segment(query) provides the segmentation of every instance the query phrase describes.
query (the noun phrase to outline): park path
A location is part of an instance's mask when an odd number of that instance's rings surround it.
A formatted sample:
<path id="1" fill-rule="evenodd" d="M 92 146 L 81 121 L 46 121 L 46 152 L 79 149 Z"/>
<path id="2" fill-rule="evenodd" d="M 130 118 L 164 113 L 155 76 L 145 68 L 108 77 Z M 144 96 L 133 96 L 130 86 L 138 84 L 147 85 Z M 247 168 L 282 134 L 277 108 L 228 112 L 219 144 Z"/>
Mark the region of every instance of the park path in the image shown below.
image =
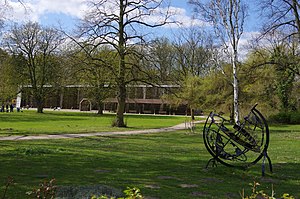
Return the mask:
<path id="1" fill-rule="evenodd" d="M 153 133 L 170 132 L 178 130 L 182 130 L 189 129 L 191 124 L 189 123 L 183 123 L 170 127 L 161 128 L 157 129 L 136 130 L 130 131 L 125 131 L 105 132 L 88 133 L 76 134 L 62 134 L 42 135 L 30 135 L 14 136 L 10 136 L 0 137 L 0 141 L 5 141 L 32 140 L 36 140 L 57 139 L 78 138 L 96 136 L 101 136 L 122 135 L 127 135 L 146 134 Z"/>

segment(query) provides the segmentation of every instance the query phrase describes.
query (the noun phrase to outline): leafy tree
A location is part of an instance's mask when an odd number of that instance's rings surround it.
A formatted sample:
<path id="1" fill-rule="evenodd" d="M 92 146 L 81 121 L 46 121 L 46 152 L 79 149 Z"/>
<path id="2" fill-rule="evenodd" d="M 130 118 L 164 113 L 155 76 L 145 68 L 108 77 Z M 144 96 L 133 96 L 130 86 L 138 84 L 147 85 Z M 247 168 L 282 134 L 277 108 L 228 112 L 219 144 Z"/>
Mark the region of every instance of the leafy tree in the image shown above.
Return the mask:
<path id="1" fill-rule="evenodd" d="M 31 87 L 31 91 L 36 101 L 37 107 L 37 112 L 42 113 L 43 111 L 45 99 L 46 96 L 49 91 L 49 85 L 51 86 L 54 81 L 56 77 L 56 67 L 58 67 L 58 64 L 55 59 L 55 54 L 58 53 L 58 48 L 63 41 L 62 35 L 56 30 L 52 28 L 45 28 L 36 23 L 30 22 L 23 25 L 17 25 L 17 24 L 12 27 L 11 32 L 5 40 L 7 46 L 14 55 L 19 58 L 19 62 L 15 64 L 16 73 L 19 77 L 24 80 L 23 85 Z"/>
<path id="2" fill-rule="evenodd" d="M 285 112 L 293 109 L 293 106 L 291 102 L 291 96 L 295 79 L 295 73 L 287 67 L 289 64 L 289 59 L 292 58 L 283 46 L 279 46 L 274 49 L 274 51 L 272 55 L 272 59 L 277 64 L 274 64 L 275 69 L 276 73 L 276 82 L 277 94 L 280 100 L 281 104 L 281 110 Z"/>
<path id="3" fill-rule="evenodd" d="M 69 49 L 62 49 L 62 52 L 54 56 L 55 62 L 57 67 L 55 72 L 56 76 L 52 83 L 53 88 L 59 97 L 59 103 L 58 101 L 56 105 L 53 106 L 57 106 L 63 108 L 65 91 L 67 90 L 68 86 L 73 85 L 78 85 L 78 83 L 76 73 L 77 72 L 76 67 L 80 64 L 74 60 L 72 56 L 73 55 L 69 53 Z"/>
<path id="4" fill-rule="evenodd" d="M 299 63 L 300 58 L 298 53 L 299 43 L 292 40 L 283 40 L 281 39 L 284 34 L 280 32 L 274 31 L 266 34 L 264 38 L 264 42 L 256 43 L 254 52 L 256 55 L 255 61 L 252 62 L 252 68 L 263 68 L 268 67 L 271 75 L 274 78 L 268 82 L 274 82 L 269 88 L 273 88 L 273 95 L 272 99 L 276 95 L 279 101 L 280 107 L 275 107 L 284 111 L 296 109 L 297 105 L 297 95 L 291 95 L 296 92 L 294 92 L 294 87 L 297 83 L 297 77 L 299 77 L 300 64 Z M 269 91 L 272 89 L 268 89 Z"/>
<path id="5" fill-rule="evenodd" d="M 0 49 L 0 101 L 1 105 L 6 102 L 12 100 L 10 99 L 14 98 L 17 93 L 18 81 L 19 80 L 15 78 L 15 74 L 13 68 L 11 64 L 12 57 L 6 52 L 4 50 Z"/>
<path id="6" fill-rule="evenodd" d="M 239 75 L 243 80 L 240 85 L 241 87 L 241 96 L 240 100 L 243 105 L 242 109 L 243 108 L 247 113 L 251 107 L 258 102 L 260 110 L 265 114 L 269 114 L 271 112 L 277 111 L 278 109 L 279 100 L 276 93 L 276 76 L 273 69 L 272 65 L 268 64 L 264 64 L 260 65 L 259 63 L 265 63 L 269 56 L 269 52 L 263 49 L 251 52 L 247 57 L 241 67 Z"/>
<path id="7" fill-rule="evenodd" d="M 188 76 L 190 77 L 186 77 L 185 81 L 183 82 L 181 87 L 180 92 L 177 93 L 177 97 L 180 99 L 180 103 L 187 103 L 190 109 L 191 119 L 194 120 L 194 113 L 197 108 L 201 107 L 204 101 L 205 96 L 203 95 L 202 94 L 202 78 L 198 76 Z"/>
<path id="8" fill-rule="evenodd" d="M 231 81 L 227 78 L 227 74 L 232 74 L 232 68 L 230 64 L 225 64 L 222 66 L 222 70 L 216 69 L 215 70 L 211 70 L 209 74 L 204 77 L 201 86 L 201 94 L 204 96 L 204 100 L 201 108 L 205 109 L 216 110 L 216 106 L 218 111 L 223 112 L 229 112 L 230 114 L 231 120 L 234 121 L 233 115 L 232 102 L 233 90 Z"/>

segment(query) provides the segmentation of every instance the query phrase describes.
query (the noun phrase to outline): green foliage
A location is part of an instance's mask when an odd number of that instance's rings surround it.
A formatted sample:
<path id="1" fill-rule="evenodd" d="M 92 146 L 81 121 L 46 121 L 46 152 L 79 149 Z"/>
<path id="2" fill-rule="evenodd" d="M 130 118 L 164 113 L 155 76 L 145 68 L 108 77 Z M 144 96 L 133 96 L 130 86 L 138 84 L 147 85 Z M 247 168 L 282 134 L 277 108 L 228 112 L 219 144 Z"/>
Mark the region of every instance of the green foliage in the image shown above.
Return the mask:
<path id="1" fill-rule="evenodd" d="M 274 70 L 270 65 L 264 64 L 266 59 L 269 55 L 268 53 L 261 49 L 251 53 L 246 61 L 242 64 L 240 72 L 240 101 L 242 105 L 242 111 L 249 111 L 249 109 L 253 104 L 258 103 L 259 105 L 259 110 L 265 115 L 269 115 L 277 111 L 279 107 L 280 102 L 276 93 L 276 80 L 275 82 L 276 76 Z"/>
<path id="2" fill-rule="evenodd" d="M 257 187 L 261 185 L 259 183 L 254 181 L 255 182 L 248 184 L 252 187 L 252 191 L 251 195 L 247 196 L 245 196 L 245 194 L 244 189 L 241 194 L 242 199 L 276 199 L 275 196 L 275 190 L 274 192 L 273 187 L 272 185 L 271 195 L 267 194 L 264 190 L 257 190 Z M 289 195 L 290 194 L 284 193 L 281 198 L 286 199 L 294 199 L 294 197 Z"/>
<path id="3" fill-rule="evenodd" d="M 187 102 L 192 109 L 195 109 L 199 107 L 203 102 L 203 95 L 201 95 L 201 90 L 200 90 L 202 82 L 201 78 L 196 76 L 190 76 L 186 78 L 185 79 L 182 86 L 181 91 L 178 95 L 181 100 L 181 103 Z"/>
<path id="4" fill-rule="evenodd" d="M 252 104 L 256 103 L 260 104 L 261 110 L 267 115 L 273 114 L 279 111 L 283 112 L 290 111 L 294 111 L 298 109 L 300 104 L 299 103 L 299 84 L 297 81 L 297 75 L 299 72 L 299 57 L 287 43 L 283 42 L 272 48 L 259 48 L 251 53 L 242 65 L 240 72 L 240 85 L 241 97 L 240 102 L 244 105 L 249 103 Z"/>
<path id="5" fill-rule="evenodd" d="M 16 74 L 16 73 L 12 65 L 12 56 L 6 52 L 1 49 L 0 50 L 0 101 L 1 105 L 7 101 L 9 101 L 14 98 L 17 92 L 17 90 L 18 82 L 21 81 L 17 78 L 15 78 Z"/>
<path id="6" fill-rule="evenodd" d="M 127 187 L 127 188 L 125 191 L 124 189 L 124 193 L 126 197 L 123 199 L 142 199 L 143 197 L 141 192 L 139 188 L 133 187 L 134 188 Z"/>
<path id="7" fill-rule="evenodd" d="M 139 188 L 133 187 L 134 188 L 127 187 L 127 189 L 123 191 L 125 195 L 125 197 L 117 198 L 120 199 L 143 199 L 142 193 L 141 192 Z M 115 199 L 115 197 L 111 197 L 104 195 L 103 195 L 99 197 L 95 196 L 91 196 L 93 197 L 90 199 Z"/>
<path id="8" fill-rule="evenodd" d="M 290 124 L 300 124 L 300 112 L 280 112 L 280 113 L 272 115 L 269 117 L 268 121 L 272 123 Z"/>
<path id="9" fill-rule="evenodd" d="M 274 52 L 271 58 L 276 64 L 274 64 L 276 76 L 276 91 L 281 103 L 281 110 L 284 111 L 288 111 L 290 110 L 292 106 L 291 101 L 292 96 L 292 92 L 295 80 L 295 72 L 289 68 L 290 63 L 290 59 L 294 59 L 285 51 L 289 51 L 283 46 L 279 46 L 274 49 Z"/>
<path id="10" fill-rule="evenodd" d="M 199 94 L 197 95 L 201 95 L 204 100 L 201 106 L 202 109 L 215 110 L 222 111 L 230 114 L 233 101 L 233 91 L 232 86 L 230 82 L 231 81 L 227 79 L 227 75 L 222 74 L 224 72 L 230 74 L 231 68 L 231 66 L 227 65 L 226 65 L 223 72 L 217 71 L 212 72 L 204 78 L 203 78 L 201 86 L 198 90 L 199 90 Z"/>

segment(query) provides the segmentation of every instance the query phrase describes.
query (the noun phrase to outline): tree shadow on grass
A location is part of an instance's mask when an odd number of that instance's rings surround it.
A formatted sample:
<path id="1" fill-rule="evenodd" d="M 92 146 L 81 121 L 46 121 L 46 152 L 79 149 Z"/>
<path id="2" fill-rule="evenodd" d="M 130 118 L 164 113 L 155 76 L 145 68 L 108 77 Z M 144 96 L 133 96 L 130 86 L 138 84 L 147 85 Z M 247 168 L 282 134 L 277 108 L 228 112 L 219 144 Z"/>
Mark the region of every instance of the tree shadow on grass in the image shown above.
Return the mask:
<path id="1" fill-rule="evenodd" d="M 34 141 L 18 142 L 18 148 L 14 142 L 6 142 L 0 151 L 0 176 L 14 176 L 16 183 L 9 193 L 12 198 L 17 198 L 37 185 L 45 178 L 56 178 L 57 186 L 69 186 L 73 187 L 84 186 L 104 185 L 122 190 L 129 186 L 139 187 L 144 195 L 159 198 L 240 198 L 239 194 L 244 188 L 248 194 L 252 190 L 248 184 L 254 181 L 260 182 L 263 190 L 270 191 L 273 184 L 278 197 L 285 192 L 299 198 L 299 182 L 300 176 L 299 171 L 300 163 L 277 162 L 273 163 L 274 174 L 267 173 L 266 177 L 261 177 L 261 161 L 246 171 L 227 167 L 220 164 L 216 167 L 205 168 L 207 161 L 211 158 L 198 135 L 188 135 L 180 133 L 171 133 L 170 135 L 162 134 L 110 137 L 95 137 L 65 140 Z M 30 149 L 28 154 L 24 153 Z"/>

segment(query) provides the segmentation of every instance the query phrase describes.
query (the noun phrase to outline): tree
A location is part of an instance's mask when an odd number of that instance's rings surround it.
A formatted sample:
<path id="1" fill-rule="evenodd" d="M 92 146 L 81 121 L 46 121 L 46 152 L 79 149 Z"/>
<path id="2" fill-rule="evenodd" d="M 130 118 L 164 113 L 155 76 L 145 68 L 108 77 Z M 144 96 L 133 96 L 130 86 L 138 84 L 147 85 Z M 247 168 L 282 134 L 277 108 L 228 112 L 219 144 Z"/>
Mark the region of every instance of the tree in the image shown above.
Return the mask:
<path id="1" fill-rule="evenodd" d="M 56 77 L 56 67 L 58 67 L 58 64 L 55 60 L 54 55 L 58 52 L 58 48 L 63 41 L 62 35 L 56 30 L 52 28 L 46 28 L 42 27 L 37 23 L 29 22 L 23 25 L 14 25 L 11 30 L 10 34 L 5 39 L 7 46 L 14 55 L 20 58 L 17 60 L 23 60 L 23 62 L 20 61 L 15 65 L 16 69 L 16 74 L 20 76 L 24 80 L 23 85 L 25 86 L 29 86 L 34 97 L 36 101 L 37 107 L 37 112 L 42 113 L 43 111 L 45 98 L 47 94 L 47 89 L 49 92 L 49 86 L 51 87 L 53 82 Z"/>
<path id="2" fill-rule="evenodd" d="M 288 111 L 295 110 L 297 106 L 296 100 L 294 100 L 295 96 L 292 95 L 294 89 L 293 88 L 296 83 L 297 78 L 300 74 L 299 53 L 299 42 L 294 40 L 290 40 L 282 39 L 287 34 L 276 30 L 265 34 L 263 42 L 260 40 L 256 40 L 253 48 L 253 52 L 257 55 L 255 59 L 256 61 L 252 63 L 252 68 L 265 67 L 269 67 L 274 75 L 273 83 L 274 81 L 273 87 L 275 87 L 274 93 L 278 98 L 281 106 L 277 108 L 283 111 Z"/>
<path id="3" fill-rule="evenodd" d="M 180 100 L 180 103 L 182 103 L 186 102 L 188 104 L 190 111 L 192 121 L 193 119 L 194 121 L 195 117 L 194 115 L 197 108 L 200 108 L 204 101 L 205 96 L 200 92 L 202 92 L 201 88 L 202 84 L 202 78 L 198 76 L 187 76 L 185 80 L 182 83 L 180 91 L 177 95 Z"/>
<path id="4" fill-rule="evenodd" d="M 172 69 L 176 72 L 176 84 L 181 86 L 177 94 L 180 99 L 181 97 L 182 102 L 187 102 L 189 106 L 192 120 L 194 120 L 194 113 L 195 109 L 199 107 L 204 97 L 198 88 L 195 88 L 195 86 L 201 87 L 201 78 L 207 75 L 210 68 L 209 61 L 211 58 L 211 38 L 203 31 L 201 31 L 195 27 L 191 27 L 183 30 L 176 38 L 173 44 L 175 50 L 174 51 L 176 58 L 176 68 Z"/>
<path id="5" fill-rule="evenodd" d="M 2 31 L 3 26 L 4 28 L 5 22 L 8 19 L 6 15 L 7 15 L 7 13 L 11 11 L 11 9 L 10 2 L 6 0 L 1 0 L 0 3 L 0 31 Z M 16 1 L 20 4 L 24 7 L 25 10 L 25 6 L 22 0 L 18 0 Z"/>
<path id="6" fill-rule="evenodd" d="M 145 33 L 141 33 L 144 29 L 151 28 L 160 27 L 168 23 L 170 15 L 167 8 L 166 14 L 161 13 L 159 8 L 162 4 L 164 0 L 101 0 L 96 2 L 92 1 L 89 1 L 90 8 L 80 26 L 82 34 L 82 36 L 88 39 L 79 45 L 86 50 L 84 51 L 89 54 L 93 59 L 103 63 L 102 65 L 110 70 L 117 90 L 117 99 L 118 103 L 116 117 L 113 125 L 119 127 L 125 127 L 124 116 L 126 97 L 126 85 L 132 82 L 143 81 L 139 76 L 132 76 L 133 72 L 145 73 L 144 66 L 138 61 L 143 59 L 144 53 L 141 53 L 147 42 L 145 38 Z M 115 58 L 118 62 L 117 66 L 112 65 L 104 60 L 100 57 L 95 57 L 93 51 L 102 46 L 108 46 L 116 52 L 116 56 Z M 149 17 L 155 14 L 160 18 L 154 22 L 149 21 Z"/>
<path id="7" fill-rule="evenodd" d="M 115 54 L 112 50 L 105 48 L 101 48 L 94 56 L 102 58 L 106 62 L 99 62 L 96 60 L 90 59 L 92 58 L 83 53 L 77 54 L 76 59 L 78 63 L 77 70 L 78 70 L 77 75 L 80 83 L 87 86 L 85 86 L 86 93 L 89 97 L 97 106 L 98 114 L 103 114 L 103 102 L 106 98 L 111 97 L 112 93 L 112 81 L 111 79 L 112 75 L 109 70 L 107 70 L 105 63 L 109 63 L 114 66 L 115 59 L 114 61 Z"/>
<path id="8" fill-rule="evenodd" d="M 266 21 L 263 25 L 263 33 L 265 34 L 269 32 L 272 32 L 276 30 L 279 31 L 284 32 L 286 33 L 284 37 L 285 38 L 296 37 L 299 43 L 300 41 L 300 5 L 299 0 L 261 0 L 260 3 L 262 12 L 266 19 Z"/>
<path id="9" fill-rule="evenodd" d="M 195 11 L 205 19 L 209 22 L 213 24 L 216 35 L 221 39 L 221 43 L 225 49 L 230 53 L 233 75 L 233 79 L 232 81 L 234 97 L 233 96 L 234 118 L 235 122 L 239 124 L 239 91 L 238 68 L 239 63 L 238 58 L 238 48 L 240 39 L 243 32 L 244 23 L 247 13 L 247 6 L 240 0 L 211 0 L 206 4 L 199 0 L 189 0 L 190 3 L 195 6 Z"/>
<path id="10" fill-rule="evenodd" d="M 166 38 L 158 38 L 153 41 L 153 42 L 150 48 L 151 60 L 149 61 L 149 65 L 153 66 L 153 68 L 156 72 L 157 80 L 154 79 L 153 83 L 164 84 L 171 84 L 175 81 L 173 80 L 178 78 L 179 77 L 175 77 L 173 73 L 174 72 L 175 58 L 175 51 L 173 46 L 171 42 Z"/>
<path id="11" fill-rule="evenodd" d="M 212 52 L 212 39 L 206 32 L 202 31 L 195 27 L 191 27 L 183 30 L 177 35 L 179 36 L 175 36 L 175 40 L 173 44 L 175 50 L 176 58 L 176 62 L 177 68 L 175 69 L 178 73 L 177 78 L 178 80 L 178 74 L 180 80 L 184 80 L 188 77 L 192 76 L 197 77 L 203 77 L 210 70 L 211 66 L 209 62 L 211 58 Z"/>
<path id="12" fill-rule="evenodd" d="M 12 60 L 12 56 L 11 56 L 6 52 L 4 50 L 0 49 L 0 103 L 4 103 L 8 101 L 9 101 L 16 96 L 17 90 L 18 80 L 14 79 L 14 71 L 12 65 L 11 66 Z"/>
<path id="13" fill-rule="evenodd" d="M 260 2 L 262 15 L 265 17 L 265 22 L 262 26 L 262 34 L 257 40 L 256 45 L 259 43 L 265 43 L 265 39 L 269 44 L 272 37 L 272 43 L 279 43 L 283 42 L 289 45 L 288 48 L 292 53 L 293 57 L 289 56 L 288 60 L 289 64 L 284 64 L 294 73 L 299 76 L 300 74 L 299 54 L 299 50 L 300 38 L 300 4 L 298 0 L 262 0 Z M 279 63 L 275 63 L 275 59 L 273 60 L 267 60 L 273 64 L 281 64 Z"/>
<path id="14" fill-rule="evenodd" d="M 294 70 L 289 69 L 291 68 L 290 64 L 291 62 L 294 58 L 293 54 L 287 49 L 285 45 L 275 46 L 271 55 L 271 59 L 274 63 L 273 65 L 275 70 L 276 78 L 276 91 L 281 103 L 281 107 L 280 107 L 283 112 L 295 110 L 296 105 L 291 102 L 292 96 L 293 87 L 296 79 L 295 80 L 295 75 Z M 295 67 L 295 65 L 292 66 Z"/>

